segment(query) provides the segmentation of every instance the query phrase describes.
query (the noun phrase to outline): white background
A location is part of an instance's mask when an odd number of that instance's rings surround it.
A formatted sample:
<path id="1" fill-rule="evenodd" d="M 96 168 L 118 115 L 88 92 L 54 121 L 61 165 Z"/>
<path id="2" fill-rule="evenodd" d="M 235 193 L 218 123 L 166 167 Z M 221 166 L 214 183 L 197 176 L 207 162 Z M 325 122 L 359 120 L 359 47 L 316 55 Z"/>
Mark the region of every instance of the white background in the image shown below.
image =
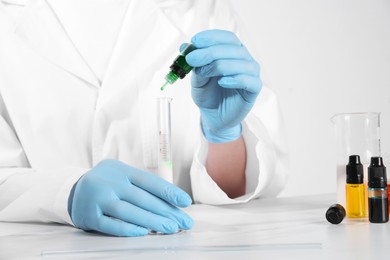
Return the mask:
<path id="1" fill-rule="evenodd" d="M 231 0 L 250 37 L 249 45 L 252 53 L 262 62 L 262 78 L 265 84 L 277 93 L 283 113 L 291 160 L 289 181 L 286 188 L 281 195 L 286 196 L 336 192 L 336 153 L 333 126 L 329 119 L 333 114 L 343 112 L 381 112 L 382 155 L 389 170 L 390 166 L 390 1 L 385 0 Z"/>

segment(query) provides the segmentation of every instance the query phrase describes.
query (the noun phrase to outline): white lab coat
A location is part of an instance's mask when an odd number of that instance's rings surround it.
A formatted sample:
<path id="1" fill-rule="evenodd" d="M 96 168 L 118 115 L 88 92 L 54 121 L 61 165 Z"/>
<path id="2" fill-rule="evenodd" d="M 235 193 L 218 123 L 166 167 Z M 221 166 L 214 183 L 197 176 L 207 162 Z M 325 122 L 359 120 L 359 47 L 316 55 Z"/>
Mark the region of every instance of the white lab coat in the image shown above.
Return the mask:
<path id="1" fill-rule="evenodd" d="M 150 172 L 157 173 L 156 97 L 163 95 L 172 96 L 172 146 L 174 169 L 174 183 L 190 193 L 196 203 L 224 204 L 244 202 L 260 196 L 273 196 L 281 190 L 286 181 L 286 153 L 281 128 L 280 114 L 275 95 L 264 86 L 256 104 L 243 123 L 243 134 L 247 148 L 247 195 L 231 200 L 208 175 L 204 165 L 207 154 L 207 144 L 200 131 L 198 109 L 191 99 L 189 76 L 163 92 L 159 90 L 170 64 L 177 54 L 179 45 L 190 40 L 195 33 L 210 28 L 236 30 L 234 17 L 227 1 L 175 1 L 131 0 L 103 79 L 99 81 L 65 31 L 54 11 L 46 0 L 3 0 L 0 6 L 0 221 L 35 221 L 72 223 L 67 211 L 68 195 L 73 185 L 83 174 L 100 161 L 107 158 L 116 159 Z"/>

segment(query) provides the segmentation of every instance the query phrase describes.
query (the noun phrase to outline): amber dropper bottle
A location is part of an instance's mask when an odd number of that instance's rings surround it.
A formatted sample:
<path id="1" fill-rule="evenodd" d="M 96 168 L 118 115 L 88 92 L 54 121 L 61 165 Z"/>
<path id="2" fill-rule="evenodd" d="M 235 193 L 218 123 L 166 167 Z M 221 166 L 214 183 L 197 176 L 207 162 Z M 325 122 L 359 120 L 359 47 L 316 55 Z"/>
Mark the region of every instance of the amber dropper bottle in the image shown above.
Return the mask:
<path id="1" fill-rule="evenodd" d="M 382 157 L 372 157 L 370 165 L 368 168 L 368 194 L 369 216 L 369 221 L 373 223 L 385 223 L 389 221 L 388 203 L 387 184 L 386 167 L 383 165 L 383 161 Z"/>
<path id="2" fill-rule="evenodd" d="M 359 155 L 350 155 L 349 158 L 349 162 L 346 168 L 346 205 L 347 217 L 352 218 L 362 218 L 366 216 L 365 201 L 365 189 L 363 181 L 364 177 L 363 169 L 363 165 L 361 164 Z"/>

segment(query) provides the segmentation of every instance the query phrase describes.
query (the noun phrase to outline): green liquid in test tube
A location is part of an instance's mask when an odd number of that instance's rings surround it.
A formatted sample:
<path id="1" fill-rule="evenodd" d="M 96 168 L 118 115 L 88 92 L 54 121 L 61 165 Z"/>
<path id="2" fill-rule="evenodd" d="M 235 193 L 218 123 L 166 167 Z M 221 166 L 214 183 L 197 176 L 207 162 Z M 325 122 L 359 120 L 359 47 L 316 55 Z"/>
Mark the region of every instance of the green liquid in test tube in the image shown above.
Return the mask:
<path id="1" fill-rule="evenodd" d="M 165 82 L 160 89 L 163 91 L 168 84 L 172 84 L 177 81 L 178 78 L 183 79 L 193 68 L 186 62 L 185 57 L 187 54 L 196 49 L 192 44 L 188 44 L 185 49 L 181 52 L 179 56 L 177 56 L 173 63 L 170 67 L 170 71 L 165 77 Z"/>

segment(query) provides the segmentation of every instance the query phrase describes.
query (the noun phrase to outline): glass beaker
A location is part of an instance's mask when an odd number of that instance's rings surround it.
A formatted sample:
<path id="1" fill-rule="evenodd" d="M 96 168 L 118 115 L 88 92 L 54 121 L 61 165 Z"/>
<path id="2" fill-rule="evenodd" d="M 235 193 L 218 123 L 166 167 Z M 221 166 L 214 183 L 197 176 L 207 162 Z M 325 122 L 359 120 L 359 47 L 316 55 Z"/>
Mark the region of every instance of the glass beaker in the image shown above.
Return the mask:
<path id="1" fill-rule="evenodd" d="M 337 202 L 345 207 L 346 205 L 345 201 L 346 167 L 350 155 L 359 155 L 364 168 L 364 183 L 367 184 L 367 169 L 370 163 L 371 156 L 381 156 L 380 135 L 380 113 L 374 112 L 368 112 L 364 113 L 344 113 L 336 114 L 330 119 L 334 125 L 336 141 L 337 151 Z"/>

